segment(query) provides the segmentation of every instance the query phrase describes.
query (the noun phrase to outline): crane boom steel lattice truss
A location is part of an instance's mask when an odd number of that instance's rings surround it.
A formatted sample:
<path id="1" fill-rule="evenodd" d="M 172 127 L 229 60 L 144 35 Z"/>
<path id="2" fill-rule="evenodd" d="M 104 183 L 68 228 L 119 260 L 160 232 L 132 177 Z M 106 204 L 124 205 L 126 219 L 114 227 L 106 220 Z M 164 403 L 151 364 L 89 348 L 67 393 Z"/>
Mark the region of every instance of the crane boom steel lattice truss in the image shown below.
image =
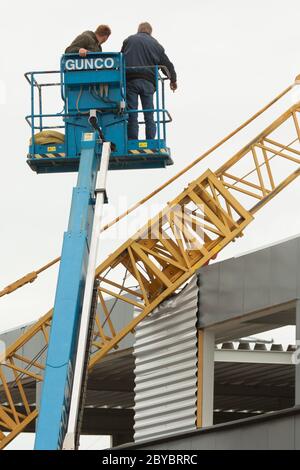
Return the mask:
<path id="1" fill-rule="evenodd" d="M 99 282 L 98 293 L 103 318 L 96 317 L 92 347 L 89 364 L 90 369 L 110 351 L 146 317 L 156 307 L 189 279 L 198 269 L 206 264 L 229 243 L 242 235 L 243 230 L 253 219 L 253 215 L 300 174 L 300 128 L 299 121 L 300 103 L 290 108 L 253 140 L 215 171 L 207 170 L 190 184 L 155 217 L 111 255 L 97 268 L 96 273 Z M 32 404 L 26 396 L 26 384 L 33 381 L 42 382 L 44 365 L 39 355 L 35 357 L 25 357 L 21 350 L 38 335 L 43 338 L 44 346 L 42 352 L 46 350 L 49 338 L 52 314 L 52 309 L 8 348 L 0 366 L 0 448 L 4 448 L 11 440 L 26 428 L 38 415 L 37 406 Z M 106 306 L 104 294 L 134 305 L 139 312 L 135 318 L 119 331 L 114 328 L 113 317 Z M 138 286 L 136 290 L 128 287 L 127 281 L 132 285 L 133 277 Z M 123 278 L 122 282 L 115 281 Z"/>

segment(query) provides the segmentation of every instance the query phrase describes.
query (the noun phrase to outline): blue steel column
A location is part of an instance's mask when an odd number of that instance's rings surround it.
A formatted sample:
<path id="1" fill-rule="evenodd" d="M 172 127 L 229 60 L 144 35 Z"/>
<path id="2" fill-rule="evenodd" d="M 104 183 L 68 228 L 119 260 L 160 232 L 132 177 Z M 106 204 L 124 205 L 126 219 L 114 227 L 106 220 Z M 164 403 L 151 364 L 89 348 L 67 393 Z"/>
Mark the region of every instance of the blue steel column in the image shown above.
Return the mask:
<path id="1" fill-rule="evenodd" d="M 91 233 L 92 229 L 94 206 L 95 201 L 94 194 L 97 172 L 99 168 L 99 153 L 96 153 L 96 136 L 95 133 L 83 134 L 82 147 L 77 185 L 73 190 L 72 201 L 68 229 L 64 236 L 61 260 L 56 293 L 49 345 L 42 394 L 40 410 L 37 426 L 35 450 L 55 450 L 60 448 L 66 431 L 71 392 L 75 354 L 76 350 L 85 283 Z"/>

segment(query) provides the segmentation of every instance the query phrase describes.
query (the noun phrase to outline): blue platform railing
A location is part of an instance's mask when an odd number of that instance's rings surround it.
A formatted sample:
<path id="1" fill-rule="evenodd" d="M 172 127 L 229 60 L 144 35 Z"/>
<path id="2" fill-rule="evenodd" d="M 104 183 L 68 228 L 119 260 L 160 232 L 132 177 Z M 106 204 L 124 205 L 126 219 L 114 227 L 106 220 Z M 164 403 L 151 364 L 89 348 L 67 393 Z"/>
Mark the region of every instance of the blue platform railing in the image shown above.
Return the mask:
<path id="1" fill-rule="evenodd" d="M 64 94 L 64 79 L 62 70 L 57 71 L 33 71 L 25 73 L 25 77 L 31 88 L 31 113 L 24 118 L 31 128 L 31 145 L 32 153 L 35 154 L 35 131 L 41 132 L 45 130 L 60 130 L 65 129 L 64 119 L 71 117 L 78 117 L 81 113 L 66 113 L 66 100 Z M 160 73 L 160 69 L 165 69 L 165 66 L 144 66 L 141 68 L 155 68 L 155 74 L 156 90 L 155 107 L 152 109 L 142 109 L 130 110 L 126 109 L 126 114 L 138 114 L 155 113 L 154 121 L 156 125 L 157 133 L 156 132 L 158 148 L 159 150 L 161 146 L 161 139 L 166 140 L 166 125 L 172 121 L 172 118 L 165 106 L 165 81 L 169 79 Z M 47 113 L 43 112 L 43 89 L 47 87 L 60 87 L 60 95 L 64 103 L 63 110 L 57 113 Z M 59 81 L 51 81 L 41 82 L 40 78 L 47 76 L 59 76 Z M 47 122 L 51 119 L 61 119 L 62 123 L 51 125 Z M 145 120 L 138 120 L 139 125 L 145 126 Z M 125 70 L 129 70 L 131 67 L 129 67 Z M 132 67 L 136 69 L 140 67 Z M 125 117 L 120 118 L 125 120 Z"/>

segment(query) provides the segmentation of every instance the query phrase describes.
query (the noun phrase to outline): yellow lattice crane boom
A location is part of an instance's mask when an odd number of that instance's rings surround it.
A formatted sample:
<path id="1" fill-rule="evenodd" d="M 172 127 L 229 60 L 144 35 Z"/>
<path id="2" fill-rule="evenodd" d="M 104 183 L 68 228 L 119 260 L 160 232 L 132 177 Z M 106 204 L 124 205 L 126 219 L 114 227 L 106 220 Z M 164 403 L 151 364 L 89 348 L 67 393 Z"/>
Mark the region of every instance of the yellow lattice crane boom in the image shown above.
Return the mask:
<path id="1" fill-rule="evenodd" d="M 178 289 L 200 268 L 208 263 L 229 243 L 242 235 L 245 228 L 254 219 L 254 214 L 296 178 L 300 175 L 300 128 L 299 121 L 300 103 L 290 108 L 248 144 L 216 170 L 208 169 L 193 181 L 161 211 L 97 267 L 98 292 L 103 318 L 96 317 L 89 365 L 90 369 L 120 342 L 128 334 L 134 332 L 135 327 L 163 301 Z M 37 407 L 32 405 L 26 396 L 26 385 L 30 382 L 43 380 L 44 363 L 41 359 L 47 348 L 52 316 L 52 309 L 8 348 L 0 366 L 0 448 L 3 448 L 31 422 L 38 416 Z M 106 295 L 135 306 L 137 314 L 125 327 L 117 331 L 105 300 Z M 44 346 L 40 354 L 34 357 L 25 357 L 22 352 L 24 345 L 30 344 L 38 334 L 43 338 Z M 138 288 L 131 288 L 133 279 Z"/>

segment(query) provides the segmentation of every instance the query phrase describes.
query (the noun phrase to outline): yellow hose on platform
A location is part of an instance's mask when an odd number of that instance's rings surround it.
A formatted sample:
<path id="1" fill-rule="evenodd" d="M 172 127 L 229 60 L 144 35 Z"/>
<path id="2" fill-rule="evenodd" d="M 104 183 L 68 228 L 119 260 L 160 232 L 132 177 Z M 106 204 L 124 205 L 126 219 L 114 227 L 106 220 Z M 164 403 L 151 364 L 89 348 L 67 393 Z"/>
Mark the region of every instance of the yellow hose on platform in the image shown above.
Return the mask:
<path id="1" fill-rule="evenodd" d="M 48 131 L 43 131 L 38 133 L 34 135 L 34 143 L 38 145 L 57 144 L 63 144 L 65 140 L 65 138 L 64 134 L 54 130 L 46 130 Z M 32 145 L 32 139 L 30 139 L 30 145 Z"/>

